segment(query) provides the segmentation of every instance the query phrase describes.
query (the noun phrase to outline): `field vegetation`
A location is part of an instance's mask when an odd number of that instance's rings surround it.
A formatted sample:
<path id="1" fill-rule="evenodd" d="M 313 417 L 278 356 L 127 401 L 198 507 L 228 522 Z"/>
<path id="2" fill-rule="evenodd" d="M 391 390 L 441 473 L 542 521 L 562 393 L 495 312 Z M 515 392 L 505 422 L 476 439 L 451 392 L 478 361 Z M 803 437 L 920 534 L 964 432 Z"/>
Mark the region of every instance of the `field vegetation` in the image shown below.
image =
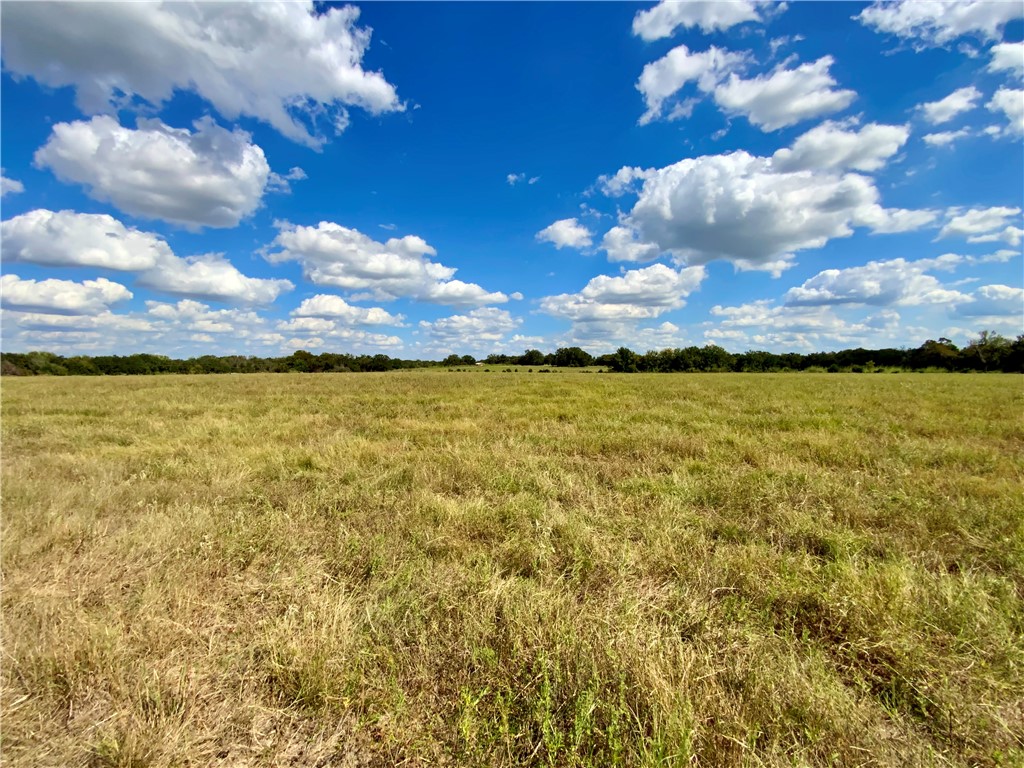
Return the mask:
<path id="1" fill-rule="evenodd" d="M 2 756 L 10 766 L 340 766 L 385 765 L 1011 766 L 1024 764 L 1024 393 L 1020 377 L 1006 374 L 814 374 L 606 375 L 454 374 L 428 369 L 365 374 L 4 378 L 2 395 Z"/>

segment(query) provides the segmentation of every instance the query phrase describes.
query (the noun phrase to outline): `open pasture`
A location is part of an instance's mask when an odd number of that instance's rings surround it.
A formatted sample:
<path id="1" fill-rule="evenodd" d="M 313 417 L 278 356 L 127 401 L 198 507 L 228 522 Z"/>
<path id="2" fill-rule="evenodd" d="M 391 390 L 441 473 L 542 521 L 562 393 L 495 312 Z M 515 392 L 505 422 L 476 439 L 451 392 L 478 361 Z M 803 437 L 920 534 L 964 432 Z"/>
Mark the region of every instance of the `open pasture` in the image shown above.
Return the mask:
<path id="1" fill-rule="evenodd" d="M 4 379 L 3 386 L 3 679 L 2 754 L 11 766 L 701 765 L 1020 765 L 1024 758 L 1024 393 L 1021 377 L 1002 375 L 663 375 L 501 374 L 418 371 L 359 374 Z"/>

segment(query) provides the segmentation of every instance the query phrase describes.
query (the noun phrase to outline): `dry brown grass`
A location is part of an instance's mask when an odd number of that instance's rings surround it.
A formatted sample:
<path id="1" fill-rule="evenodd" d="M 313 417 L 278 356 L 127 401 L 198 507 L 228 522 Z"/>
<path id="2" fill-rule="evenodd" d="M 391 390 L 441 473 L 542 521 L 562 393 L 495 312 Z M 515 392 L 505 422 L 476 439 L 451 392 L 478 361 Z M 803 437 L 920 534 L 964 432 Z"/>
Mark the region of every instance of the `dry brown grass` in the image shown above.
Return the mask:
<path id="1" fill-rule="evenodd" d="M 605 375 L 416 372 L 354 375 L 32 379 L 3 382 L 3 760 L 11 766 L 342 766 L 408 764 L 509 765 L 1014 765 L 1024 761 L 1024 395 L 1020 377 L 989 375 Z"/>

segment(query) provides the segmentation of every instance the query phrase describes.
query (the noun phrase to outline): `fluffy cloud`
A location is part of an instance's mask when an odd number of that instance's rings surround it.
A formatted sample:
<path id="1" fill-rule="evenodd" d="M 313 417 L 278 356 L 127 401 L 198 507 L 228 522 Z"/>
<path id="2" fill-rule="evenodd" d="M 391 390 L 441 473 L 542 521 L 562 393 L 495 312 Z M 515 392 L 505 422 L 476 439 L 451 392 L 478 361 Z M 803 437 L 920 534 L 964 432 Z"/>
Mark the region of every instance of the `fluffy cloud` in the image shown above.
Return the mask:
<path id="1" fill-rule="evenodd" d="M 612 240 L 619 254 L 624 253 L 623 242 L 645 258 L 654 252 L 639 249 L 636 244 L 649 244 L 690 264 L 702 264 L 717 259 L 727 259 L 740 269 L 762 269 L 778 274 L 787 267 L 796 250 L 823 247 L 830 239 L 850 236 L 854 226 L 864 226 L 876 232 L 905 231 L 923 226 L 935 218 L 934 212 L 883 209 L 873 182 L 863 175 L 806 170 L 779 171 L 773 160 L 740 152 L 686 159 L 656 171 L 646 182 L 633 209 L 618 224 L 628 232 L 616 231 Z"/>
<path id="2" fill-rule="evenodd" d="M 748 57 L 744 54 L 730 52 L 713 46 L 703 52 L 692 52 L 684 45 L 679 45 L 660 59 L 645 66 L 636 87 L 643 95 L 647 109 L 639 122 L 643 125 L 660 116 L 664 102 L 689 82 L 695 82 L 701 91 L 709 94 L 724 77 L 745 63 Z"/>
<path id="3" fill-rule="evenodd" d="M 957 305 L 953 312 L 954 316 L 969 317 L 1009 317 L 1016 318 L 1018 323 L 1016 327 L 1020 328 L 1019 321 L 1024 315 L 1024 289 L 1003 285 L 982 285 L 969 296 L 970 301 Z"/>
<path id="4" fill-rule="evenodd" d="M 327 294 L 320 294 L 313 297 L 303 300 L 299 306 L 291 312 L 292 316 L 304 318 L 327 318 L 340 321 L 349 325 L 389 325 L 396 326 L 401 325 L 404 318 L 400 315 L 394 315 L 379 307 L 366 308 L 353 306 L 344 301 L 341 297 Z"/>
<path id="5" fill-rule="evenodd" d="M 999 88 L 986 106 L 988 110 L 995 112 L 1002 112 L 1008 120 L 1007 132 L 1019 135 L 1024 135 L 1024 89 Z"/>
<path id="6" fill-rule="evenodd" d="M 959 139 L 970 135 L 970 130 L 966 129 L 962 129 L 955 131 L 946 131 L 923 135 L 923 140 L 931 146 L 946 146 Z"/>
<path id="7" fill-rule="evenodd" d="M 589 247 L 592 243 L 592 234 L 587 227 L 579 223 L 575 217 L 556 221 L 536 234 L 536 239 L 540 242 L 550 242 L 558 249 L 565 247 L 580 248 Z"/>
<path id="8" fill-rule="evenodd" d="M 832 56 L 825 56 L 814 62 L 800 65 L 793 69 L 788 69 L 782 64 L 769 74 L 745 80 L 734 73 L 714 90 L 715 101 L 725 112 L 747 116 L 751 123 L 766 131 L 772 131 L 809 119 L 844 110 L 857 96 L 852 90 L 835 90 L 836 80 L 828 73 L 833 61 Z"/>
<path id="9" fill-rule="evenodd" d="M 953 208 L 947 212 L 948 220 L 939 233 L 939 238 L 954 236 L 966 238 L 968 242 L 977 243 L 1003 241 L 1013 246 L 1019 245 L 1024 231 L 1010 222 L 1019 220 L 1021 209 L 1016 207 L 996 206 L 995 207 L 964 210 L 960 208 Z"/>
<path id="10" fill-rule="evenodd" d="M 0 280 L 0 294 L 4 308 L 30 312 L 77 315 L 82 314 L 97 314 L 107 310 L 111 304 L 131 299 L 133 295 L 124 285 L 101 278 L 78 283 L 73 281 L 53 279 L 40 280 L 23 279 L 13 274 L 6 274 Z"/>
<path id="11" fill-rule="evenodd" d="M 767 3 L 739 0 L 735 2 L 713 2 L 705 0 L 663 0 L 653 8 L 637 13 L 633 22 L 633 34 L 647 41 L 651 41 L 672 36 L 679 27 L 689 28 L 697 26 L 705 33 L 717 30 L 726 30 L 735 25 L 748 21 L 761 21 L 761 10 Z"/>
<path id="12" fill-rule="evenodd" d="M 659 257 L 662 252 L 657 245 L 638 241 L 636 232 L 628 227 L 614 226 L 602 238 L 601 248 L 605 250 L 610 261 L 615 262 L 644 262 L 653 260 Z"/>
<path id="13" fill-rule="evenodd" d="M 289 281 L 246 277 L 221 255 L 211 254 L 181 258 L 175 255 L 167 243 L 154 234 L 129 228 L 109 215 L 38 209 L 3 222 L 0 231 L 4 244 L 4 257 L 9 260 L 53 266 L 85 266 L 136 272 L 138 284 L 159 291 L 186 296 L 247 303 L 270 303 L 281 293 L 294 287 Z"/>
<path id="14" fill-rule="evenodd" d="M 576 322 L 650 319 L 685 305 L 685 297 L 698 288 L 706 275 L 704 267 L 690 267 L 676 270 L 660 263 L 646 268 L 631 270 L 617 277 L 600 275 L 590 280 L 580 292 L 546 297 L 541 302 L 541 310 L 548 314 L 569 319 Z"/>
<path id="15" fill-rule="evenodd" d="M 618 197 L 629 192 L 635 191 L 635 182 L 644 180 L 654 174 L 654 169 L 647 169 L 626 166 L 619 169 L 614 175 L 600 175 L 597 180 L 597 188 L 605 195 L 611 197 Z"/>
<path id="16" fill-rule="evenodd" d="M 853 268 L 824 270 L 798 286 L 791 288 L 783 298 L 788 306 L 812 306 L 846 304 L 859 304 L 885 306 L 908 306 L 925 304 L 952 303 L 966 298 L 963 293 L 945 288 L 935 277 L 925 273 L 938 265 L 935 260 L 906 261 L 902 258 L 884 261 L 872 261 L 865 265 Z"/>
<path id="17" fill-rule="evenodd" d="M 711 95 L 718 106 L 728 114 L 745 116 L 753 124 L 766 131 L 772 131 L 809 119 L 844 110 L 857 96 L 852 90 L 835 90 L 836 82 L 829 71 L 834 59 L 828 56 L 789 69 L 785 61 L 768 73 L 745 79 L 738 74 L 751 60 L 749 54 L 732 52 L 712 46 L 707 51 L 693 52 L 681 44 L 660 59 L 645 66 L 636 86 L 643 96 L 647 109 L 638 122 L 643 125 L 661 116 L 666 101 L 688 83 L 693 82 L 699 91 Z M 678 105 L 669 115 L 669 119 L 689 116 L 695 102 L 691 100 Z"/>
<path id="18" fill-rule="evenodd" d="M 254 278 L 245 276 L 221 254 L 206 254 L 196 256 L 167 258 L 158 263 L 156 267 L 139 274 L 137 281 L 139 285 L 166 293 L 198 298 L 222 301 L 261 304 L 271 304 L 280 294 L 293 288 L 293 284 L 288 280 Z"/>
<path id="19" fill-rule="evenodd" d="M 37 166 L 50 168 L 62 181 L 86 185 L 92 198 L 111 203 L 123 212 L 140 218 L 159 219 L 187 226 L 233 227 L 258 207 L 271 172 L 261 148 L 251 143 L 249 134 L 239 129 L 228 131 L 207 117 L 195 122 L 195 132 L 172 128 L 155 119 L 139 119 L 137 129 L 124 128 L 112 117 L 98 116 L 89 121 L 56 124 L 47 143 L 34 154 Z"/>
<path id="20" fill-rule="evenodd" d="M 356 26 L 360 10 L 350 5 L 318 13 L 312 1 L 236 3 L 23 3 L 3 5 L 4 67 L 17 75 L 27 75 L 50 87 L 74 86 L 79 107 L 86 113 L 112 112 L 135 96 L 157 106 L 170 99 L 175 90 L 194 91 L 230 120 L 245 114 L 263 120 L 291 139 L 317 148 L 325 141 L 321 127 L 340 133 L 348 123 L 347 106 L 357 106 L 376 114 L 404 109 L 392 85 L 378 72 L 366 72 L 360 65 L 370 40 L 370 30 Z"/>
<path id="21" fill-rule="evenodd" d="M 267 188 L 269 191 L 287 194 L 291 194 L 291 186 L 290 182 L 303 180 L 309 177 L 301 167 L 292 167 L 287 174 L 279 174 L 271 171 L 268 178 Z"/>
<path id="22" fill-rule="evenodd" d="M 915 41 L 920 45 L 940 46 L 966 34 L 985 40 L 1001 40 L 1003 28 L 1007 22 L 1024 17 L 1024 9 L 1019 2 L 992 2 L 988 0 L 904 0 L 900 2 L 884 2 L 877 0 L 871 6 L 865 9 L 855 18 L 880 32 Z"/>
<path id="23" fill-rule="evenodd" d="M 453 279 L 456 269 L 431 261 L 428 257 L 436 255 L 436 251 L 421 238 L 414 236 L 390 239 L 382 244 L 359 232 L 325 220 L 315 227 L 294 225 L 286 222 L 278 222 L 279 233 L 271 245 L 266 257 L 272 263 L 299 261 L 306 279 L 318 285 L 329 285 L 351 291 L 358 291 L 378 300 L 409 298 L 440 304 L 475 306 L 505 302 L 509 298 L 503 293 L 486 291 L 478 285 Z"/>
<path id="24" fill-rule="evenodd" d="M 989 72 L 1008 71 L 1019 77 L 1024 77 L 1024 41 L 1015 43 L 1000 43 L 995 45 L 990 49 L 991 59 L 987 67 Z"/>
<path id="25" fill-rule="evenodd" d="M 709 313 L 718 323 L 704 332 L 707 339 L 725 344 L 734 349 L 750 348 L 769 349 L 784 351 L 799 349 L 810 351 L 839 346 L 866 345 L 878 344 L 893 339 L 898 332 L 907 330 L 901 323 L 900 315 L 894 310 L 884 309 L 875 314 L 852 322 L 841 317 L 829 306 L 776 306 L 769 299 L 736 306 L 714 306 Z"/>
<path id="26" fill-rule="evenodd" d="M 456 315 L 439 319 L 432 322 L 420 321 L 420 328 L 430 336 L 436 346 L 442 349 L 491 347 L 504 339 L 505 335 L 517 329 L 521 324 L 521 319 L 513 317 L 509 312 L 498 308 L 489 307 L 475 309 L 464 315 Z"/>
<path id="27" fill-rule="evenodd" d="M 800 136 L 790 148 L 778 150 L 773 157 L 774 166 L 781 171 L 818 170 L 849 168 L 867 172 L 879 170 L 907 141 L 910 129 L 906 126 L 871 123 L 858 130 L 845 130 L 850 124 L 827 121 Z"/>
<path id="28" fill-rule="evenodd" d="M 51 266 L 87 266 L 123 271 L 136 271 L 154 268 L 158 262 L 174 257 L 170 247 L 156 235 L 130 228 L 111 216 L 104 214 L 84 214 L 66 210 L 57 212 L 40 208 L 4 221 L 0 227 L 4 248 L 4 260 L 25 262 Z"/>
<path id="29" fill-rule="evenodd" d="M 4 197 L 9 194 L 17 194 L 24 191 L 24 185 L 20 181 L 0 175 L 0 197 Z"/>
<path id="30" fill-rule="evenodd" d="M 923 112 L 924 119 L 931 124 L 936 125 L 946 123 L 958 116 L 975 108 L 977 102 L 982 96 L 981 92 L 973 86 L 968 86 L 956 90 L 943 99 L 919 105 L 918 109 Z"/>

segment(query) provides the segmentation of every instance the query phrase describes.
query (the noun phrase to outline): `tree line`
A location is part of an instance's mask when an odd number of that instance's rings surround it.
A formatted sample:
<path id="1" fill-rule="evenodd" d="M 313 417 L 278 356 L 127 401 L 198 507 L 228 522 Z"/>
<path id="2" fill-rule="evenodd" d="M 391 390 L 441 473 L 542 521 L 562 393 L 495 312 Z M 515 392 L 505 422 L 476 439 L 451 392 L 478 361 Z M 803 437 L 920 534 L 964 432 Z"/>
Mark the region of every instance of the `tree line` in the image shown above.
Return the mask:
<path id="1" fill-rule="evenodd" d="M 50 352 L 0 353 L 0 375 L 140 375 L 144 374 L 374 372 L 413 368 L 474 366 L 478 364 L 538 367 L 600 367 L 611 372 L 767 372 L 812 370 L 866 372 L 893 370 L 998 371 L 1024 373 L 1024 334 L 1012 341 L 991 331 L 985 331 L 961 348 L 948 339 L 928 340 L 915 349 L 848 349 L 834 352 L 794 353 L 755 351 L 732 353 L 717 345 L 655 350 L 640 354 L 623 346 L 613 353 L 594 356 L 579 347 L 560 348 L 549 354 L 533 348 L 520 355 L 492 354 L 480 361 L 470 355 L 451 355 L 441 361 L 399 359 L 380 354 L 371 356 L 331 353 L 314 354 L 302 349 L 284 357 L 266 358 L 250 356 L 203 356 L 183 359 L 151 354 L 64 357 Z"/>

